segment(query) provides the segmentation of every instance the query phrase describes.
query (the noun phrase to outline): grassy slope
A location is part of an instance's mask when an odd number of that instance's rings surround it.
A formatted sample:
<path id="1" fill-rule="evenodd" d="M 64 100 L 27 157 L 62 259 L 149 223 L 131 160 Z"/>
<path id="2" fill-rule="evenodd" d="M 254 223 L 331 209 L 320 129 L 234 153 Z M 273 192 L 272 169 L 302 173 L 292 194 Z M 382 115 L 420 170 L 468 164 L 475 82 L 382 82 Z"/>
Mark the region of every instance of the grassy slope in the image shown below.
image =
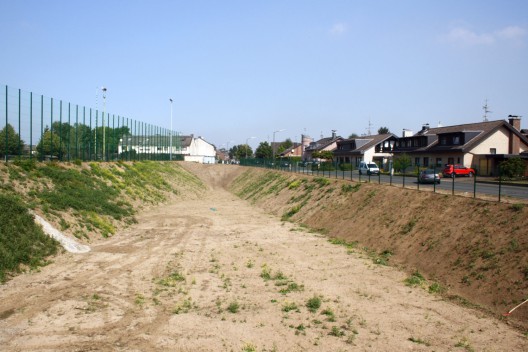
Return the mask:
<path id="1" fill-rule="evenodd" d="M 180 195 L 190 196 L 199 194 L 205 188 L 202 182 L 175 163 L 146 162 L 73 164 L 65 163 L 37 163 L 26 161 L 0 165 L 0 282 L 4 281 L 8 275 L 17 272 L 25 265 L 32 267 L 45 263 L 45 258 L 57 252 L 57 243 L 41 233 L 40 227 L 35 226 L 27 210 L 31 209 L 38 213 L 64 232 L 84 241 L 89 241 L 114 234 L 119 228 L 135 222 L 134 215 L 140 208 L 166 201 L 171 197 Z"/>
<path id="2" fill-rule="evenodd" d="M 398 188 L 388 186 L 318 178 L 254 169 L 250 169 L 235 179 L 231 186 L 236 194 L 280 216 L 285 220 L 295 221 L 328 234 L 337 243 L 360 247 L 372 256 L 375 263 L 386 263 L 399 266 L 410 273 L 419 273 L 429 281 L 424 287 L 436 292 L 441 291 L 445 296 L 469 305 L 477 305 L 499 316 L 527 297 L 528 293 L 528 239 L 525 232 L 528 227 L 528 206 L 504 204 Z M 526 322 L 528 316 L 527 309 L 516 311 L 515 319 Z"/>

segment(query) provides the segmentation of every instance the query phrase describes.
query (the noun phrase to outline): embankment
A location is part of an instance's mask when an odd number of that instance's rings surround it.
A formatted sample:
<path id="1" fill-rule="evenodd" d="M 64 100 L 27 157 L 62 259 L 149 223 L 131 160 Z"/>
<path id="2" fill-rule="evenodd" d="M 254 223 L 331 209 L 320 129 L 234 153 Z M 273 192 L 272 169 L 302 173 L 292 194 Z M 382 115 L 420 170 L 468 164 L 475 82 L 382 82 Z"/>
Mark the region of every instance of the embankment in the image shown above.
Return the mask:
<path id="1" fill-rule="evenodd" d="M 425 288 L 443 292 L 445 297 L 499 316 L 528 297 L 528 208 L 520 204 L 513 205 L 398 188 L 391 186 L 328 179 L 257 169 L 248 169 L 232 181 L 229 189 L 237 195 L 287 220 L 304 224 L 350 245 L 354 245 L 368 252 L 376 263 L 398 266 L 410 273 L 419 273 L 427 279 L 429 284 Z M 527 304 L 506 319 L 527 329 L 528 308 Z"/>

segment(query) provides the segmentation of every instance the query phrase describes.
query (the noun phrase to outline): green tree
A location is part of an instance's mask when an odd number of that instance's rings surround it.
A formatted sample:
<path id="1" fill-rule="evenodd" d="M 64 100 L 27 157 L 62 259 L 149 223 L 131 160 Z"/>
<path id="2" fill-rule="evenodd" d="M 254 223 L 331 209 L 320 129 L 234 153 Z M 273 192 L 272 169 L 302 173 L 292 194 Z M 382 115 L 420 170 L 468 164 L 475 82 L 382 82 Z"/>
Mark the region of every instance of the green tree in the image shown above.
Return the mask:
<path id="1" fill-rule="evenodd" d="M 240 160 L 247 157 L 248 158 L 252 156 L 253 154 L 252 148 L 248 145 L 247 144 L 237 145 L 236 151 L 234 155 L 236 159 Z"/>
<path id="2" fill-rule="evenodd" d="M 293 144 L 293 143 L 290 138 L 288 138 L 278 147 L 277 151 L 276 156 L 279 155 L 285 151 L 292 148 Z"/>
<path id="3" fill-rule="evenodd" d="M 526 168 L 526 163 L 519 157 L 514 157 L 502 162 L 501 161 L 500 165 L 501 174 L 511 179 L 518 177 L 523 176 Z"/>
<path id="4" fill-rule="evenodd" d="M 4 156 L 7 155 L 21 155 L 24 144 L 19 135 L 15 131 L 14 127 L 8 123 L 0 132 L 0 155 Z M 7 145 L 6 142 L 6 133 L 7 135 Z"/>
<path id="5" fill-rule="evenodd" d="M 331 151 L 324 150 L 322 151 L 317 151 L 313 152 L 312 157 L 318 159 L 329 160 L 333 160 L 333 152 Z"/>
<path id="6" fill-rule="evenodd" d="M 355 133 L 351 133 L 348 138 L 348 139 L 352 139 L 360 137 L 359 136 L 359 135 Z"/>
<path id="7" fill-rule="evenodd" d="M 260 143 L 255 152 L 255 157 L 261 159 L 271 159 L 272 157 L 272 148 L 269 143 L 266 141 Z"/>
<path id="8" fill-rule="evenodd" d="M 411 158 L 408 154 L 404 153 L 394 158 L 394 169 L 398 171 L 405 172 L 406 169 L 410 166 L 411 166 Z"/>
<path id="9" fill-rule="evenodd" d="M 45 131 L 43 135 L 36 148 L 39 156 L 41 158 L 48 156 L 61 157 L 65 152 L 64 144 L 62 146 L 59 140 L 59 136 L 56 133 L 52 132 L 46 127 Z"/>
<path id="10" fill-rule="evenodd" d="M 389 128 L 385 127 L 381 127 L 378 129 L 378 133 L 379 135 L 383 134 L 387 134 L 390 133 Z"/>

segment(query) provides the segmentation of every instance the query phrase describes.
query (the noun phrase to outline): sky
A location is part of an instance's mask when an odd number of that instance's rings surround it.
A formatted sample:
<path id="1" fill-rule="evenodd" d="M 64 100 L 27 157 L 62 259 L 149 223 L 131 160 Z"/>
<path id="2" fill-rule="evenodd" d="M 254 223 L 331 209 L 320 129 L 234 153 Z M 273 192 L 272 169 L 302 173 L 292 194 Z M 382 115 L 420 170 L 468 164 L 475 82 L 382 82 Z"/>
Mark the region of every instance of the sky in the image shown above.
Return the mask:
<path id="1" fill-rule="evenodd" d="M 0 0 L 0 84 L 89 107 L 100 107 L 101 87 L 106 87 L 106 111 L 169 129 L 171 125 L 171 98 L 173 130 L 202 137 L 219 148 L 248 143 L 254 149 L 263 141 L 282 141 L 288 138 L 298 143 L 303 133 L 315 139 L 330 136 L 333 130 L 342 137 L 372 133 L 384 126 L 400 137 L 403 129 L 418 131 L 426 123 L 445 126 L 482 121 L 487 101 L 489 120 L 506 119 L 509 114 L 522 116 L 521 127 L 528 129 L 528 0 L 402 0 L 398 1 L 276 0 L 194 0 L 190 1 L 176 0 L 89 0 Z"/>

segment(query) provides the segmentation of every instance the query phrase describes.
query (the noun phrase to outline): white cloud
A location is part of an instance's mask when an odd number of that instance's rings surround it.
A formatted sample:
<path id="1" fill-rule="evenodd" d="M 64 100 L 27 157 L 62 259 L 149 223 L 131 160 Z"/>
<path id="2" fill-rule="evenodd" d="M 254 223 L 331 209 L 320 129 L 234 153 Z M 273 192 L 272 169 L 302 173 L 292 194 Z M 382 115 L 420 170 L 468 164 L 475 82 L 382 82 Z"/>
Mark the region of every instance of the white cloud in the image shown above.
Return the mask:
<path id="1" fill-rule="evenodd" d="M 502 42 L 508 42 L 516 44 L 522 43 L 523 39 L 527 35 L 527 31 L 523 28 L 518 26 L 509 26 L 502 29 L 489 33 L 477 33 L 465 27 L 456 27 L 451 29 L 445 37 L 450 42 L 471 46 L 482 45 L 491 45 Z"/>
<path id="2" fill-rule="evenodd" d="M 340 35 L 344 34 L 347 30 L 347 25 L 344 23 L 335 23 L 331 28 L 329 32 L 333 35 Z"/>

